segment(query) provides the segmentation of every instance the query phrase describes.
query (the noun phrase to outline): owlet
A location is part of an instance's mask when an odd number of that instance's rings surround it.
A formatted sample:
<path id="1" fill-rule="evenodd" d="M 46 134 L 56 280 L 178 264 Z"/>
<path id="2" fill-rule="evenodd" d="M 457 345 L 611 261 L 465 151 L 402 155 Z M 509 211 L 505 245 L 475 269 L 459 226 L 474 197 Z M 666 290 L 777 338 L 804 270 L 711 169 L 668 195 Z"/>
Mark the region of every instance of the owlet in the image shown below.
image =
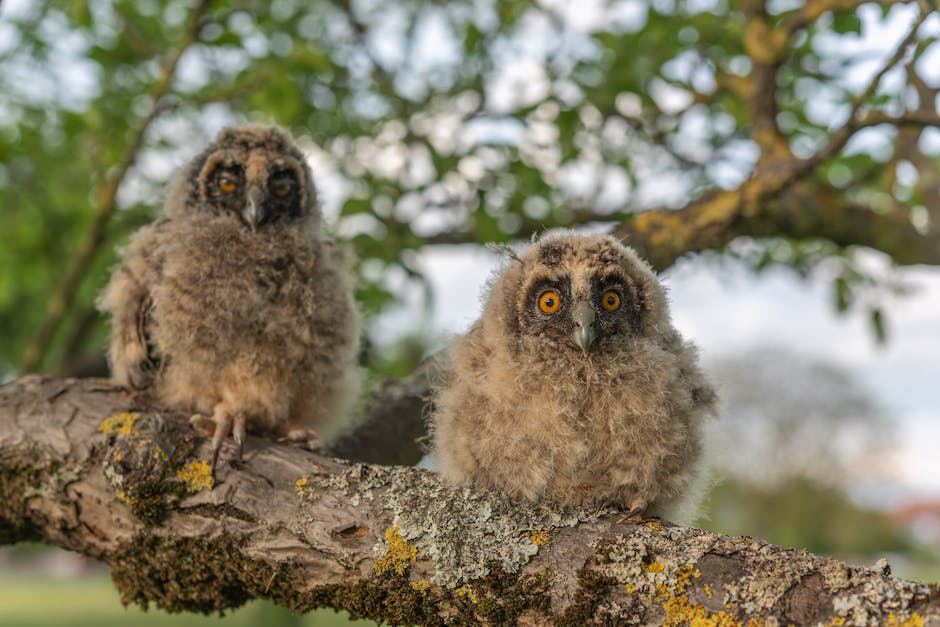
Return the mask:
<path id="1" fill-rule="evenodd" d="M 434 449 L 442 475 L 451 482 L 497 489 L 528 501 L 546 501 L 564 505 L 613 503 L 635 514 L 643 511 L 672 517 L 678 515 L 695 481 L 702 447 L 701 422 L 714 408 L 717 396 L 699 369 L 695 347 L 683 340 L 671 323 L 664 291 L 650 267 L 630 249 L 611 236 L 562 233 L 545 237 L 523 254 L 513 256 L 491 284 L 481 319 L 449 349 L 449 374 L 436 391 L 432 425 Z"/>
<path id="2" fill-rule="evenodd" d="M 153 386 L 160 399 L 168 406 L 195 413 L 194 421 L 212 433 L 212 458 L 214 467 L 223 440 L 232 433 L 241 457 L 246 431 L 277 437 L 303 431 L 302 426 L 329 433 L 346 417 L 359 391 L 360 370 L 357 364 L 359 321 L 346 254 L 321 233 L 321 218 L 310 168 L 288 134 L 279 127 L 253 124 L 224 129 L 212 143 L 186 165 L 169 191 L 164 217 L 138 230 L 98 300 L 99 309 L 112 315 L 112 330 L 108 354 L 114 381 L 135 387 Z"/>

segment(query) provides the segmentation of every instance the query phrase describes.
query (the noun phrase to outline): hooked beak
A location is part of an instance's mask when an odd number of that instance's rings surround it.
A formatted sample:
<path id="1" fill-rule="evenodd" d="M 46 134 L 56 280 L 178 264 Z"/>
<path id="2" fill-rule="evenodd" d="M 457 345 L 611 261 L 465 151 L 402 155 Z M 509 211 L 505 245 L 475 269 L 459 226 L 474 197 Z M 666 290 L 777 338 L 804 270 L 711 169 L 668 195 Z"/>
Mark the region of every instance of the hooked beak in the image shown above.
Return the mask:
<path id="1" fill-rule="evenodd" d="M 252 186 L 248 189 L 247 198 L 247 204 L 243 215 L 250 227 L 254 230 L 266 219 L 267 215 L 265 207 L 265 194 L 258 186 Z"/>
<path id="2" fill-rule="evenodd" d="M 587 303 L 582 302 L 576 306 L 572 314 L 572 318 L 575 324 L 575 328 L 572 334 L 572 338 L 576 345 L 586 354 L 589 348 L 596 338 L 596 333 L 594 329 L 595 313 L 592 307 Z"/>

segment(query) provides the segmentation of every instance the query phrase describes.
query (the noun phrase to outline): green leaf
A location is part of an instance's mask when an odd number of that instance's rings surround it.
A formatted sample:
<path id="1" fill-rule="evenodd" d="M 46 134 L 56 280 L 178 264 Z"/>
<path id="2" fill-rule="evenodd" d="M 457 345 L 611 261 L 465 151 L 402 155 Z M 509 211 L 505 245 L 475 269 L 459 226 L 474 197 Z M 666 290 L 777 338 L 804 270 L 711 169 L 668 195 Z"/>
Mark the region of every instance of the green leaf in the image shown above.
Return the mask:
<path id="1" fill-rule="evenodd" d="M 861 34 L 861 19 L 853 12 L 839 11 L 834 13 L 832 25 L 834 31 L 840 34 L 846 34 L 850 33 Z"/>
<path id="2" fill-rule="evenodd" d="M 887 331 L 883 313 L 880 308 L 872 308 L 870 312 L 870 318 L 873 331 L 877 342 L 882 345 L 886 344 L 887 340 Z"/>

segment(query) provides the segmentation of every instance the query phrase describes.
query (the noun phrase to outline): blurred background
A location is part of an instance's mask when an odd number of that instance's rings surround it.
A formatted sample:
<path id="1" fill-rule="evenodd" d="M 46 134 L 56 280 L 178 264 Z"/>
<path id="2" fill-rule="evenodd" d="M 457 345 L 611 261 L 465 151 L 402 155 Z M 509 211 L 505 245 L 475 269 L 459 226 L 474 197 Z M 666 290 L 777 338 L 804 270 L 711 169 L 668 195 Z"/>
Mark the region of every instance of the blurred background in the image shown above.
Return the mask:
<path id="1" fill-rule="evenodd" d="M 357 252 L 358 297 L 367 315 L 365 362 L 373 379 L 402 377 L 476 318 L 487 279 L 502 257 L 483 243 L 522 243 L 556 226 L 617 233 L 643 253 L 663 275 L 679 330 L 696 341 L 723 400 L 722 415 L 709 426 L 709 461 L 714 478 L 699 525 L 868 564 L 886 556 L 898 576 L 929 581 L 940 579 L 940 403 L 940 115 L 940 17 L 928 2 L 859 2 L 852 0 L 583 0 L 215 1 L 99 0 L 60 2 L 2 0 L 0 21 L 0 382 L 31 371 L 67 376 L 107 376 L 102 354 L 108 327 L 92 303 L 131 232 L 158 215 L 169 177 L 223 127 L 243 121 L 275 122 L 289 127 L 308 157 L 321 192 L 327 231 Z M 0 623 L 21 625 L 137 623 L 192 625 L 220 620 L 123 609 L 102 565 L 45 546 L 0 547 Z M 262 602 L 228 615 L 227 623 L 346 624 L 343 617 L 328 611 L 298 618 Z"/>

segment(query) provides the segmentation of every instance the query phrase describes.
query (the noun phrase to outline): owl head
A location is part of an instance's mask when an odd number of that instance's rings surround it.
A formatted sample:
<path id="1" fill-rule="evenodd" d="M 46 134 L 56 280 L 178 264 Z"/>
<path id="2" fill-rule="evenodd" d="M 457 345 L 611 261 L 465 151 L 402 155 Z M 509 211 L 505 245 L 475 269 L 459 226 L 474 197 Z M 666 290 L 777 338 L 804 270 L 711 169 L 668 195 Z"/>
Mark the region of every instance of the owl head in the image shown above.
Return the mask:
<path id="1" fill-rule="evenodd" d="M 320 215 L 311 174 L 303 155 L 285 130 L 273 125 L 248 124 L 224 129 L 206 149 L 191 160 L 179 175 L 170 193 L 165 212 L 171 219 L 196 213 L 233 216 L 253 231 L 275 224 L 307 222 L 315 225 L 319 223 Z"/>
<path id="2" fill-rule="evenodd" d="M 588 355 L 601 353 L 613 346 L 623 345 L 623 340 L 657 336 L 669 323 L 667 306 L 663 290 L 650 266 L 616 238 L 605 235 L 582 235 L 564 232 L 544 237 L 522 254 L 516 254 L 492 284 L 483 319 L 500 328 L 491 330 L 509 338 L 511 345 L 538 349 L 546 355 L 557 354 L 566 358 L 573 352 Z"/>

